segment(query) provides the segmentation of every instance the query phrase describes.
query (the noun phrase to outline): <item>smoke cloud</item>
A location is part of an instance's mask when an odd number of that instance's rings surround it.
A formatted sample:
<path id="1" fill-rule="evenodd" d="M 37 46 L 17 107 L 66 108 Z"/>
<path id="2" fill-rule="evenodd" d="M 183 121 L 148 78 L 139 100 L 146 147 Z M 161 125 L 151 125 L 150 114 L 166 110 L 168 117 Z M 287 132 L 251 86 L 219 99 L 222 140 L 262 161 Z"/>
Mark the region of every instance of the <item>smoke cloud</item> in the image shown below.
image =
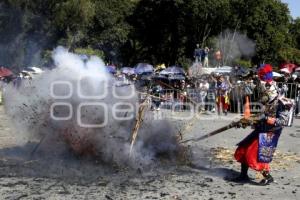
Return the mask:
<path id="1" fill-rule="evenodd" d="M 227 30 L 223 32 L 216 38 L 215 39 L 215 45 L 214 45 L 216 50 L 220 50 L 222 54 L 222 61 L 223 65 L 231 65 L 234 61 L 238 59 L 243 58 L 249 59 L 255 55 L 255 42 L 250 39 L 244 34 Z"/>
<path id="2" fill-rule="evenodd" d="M 131 157 L 129 155 L 132 131 L 135 124 L 139 102 L 138 96 L 133 85 L 120 84 L 107 72 L 103 62 L 100 58 L 93 56 L 86 60 L 75 54 L 68 52 L 64 47 L 58 47 L 53 52 L 52 57 L 56 67 L 41 74 L 31 80 L 23 80 L 18 87 L 9 84 L 5 89 L 5 108 L 12 121 L 20 145 L 32 141 L 38 142 L 43 140 L 37 151 L 49 155 L 53 155 L 70 150 L 81 156 L 91 155 L 96 157 L 105 163 L 129 166 L 135 168 L 140 168 L 155 164 L 157 160 L 157 155 L 161 154 L 174 155 L 178 148 L 176 137 L 176 132 L 169 122 L 165 120 L 154 120 L 152 114 L 147 110 L 136 140 Z"/>

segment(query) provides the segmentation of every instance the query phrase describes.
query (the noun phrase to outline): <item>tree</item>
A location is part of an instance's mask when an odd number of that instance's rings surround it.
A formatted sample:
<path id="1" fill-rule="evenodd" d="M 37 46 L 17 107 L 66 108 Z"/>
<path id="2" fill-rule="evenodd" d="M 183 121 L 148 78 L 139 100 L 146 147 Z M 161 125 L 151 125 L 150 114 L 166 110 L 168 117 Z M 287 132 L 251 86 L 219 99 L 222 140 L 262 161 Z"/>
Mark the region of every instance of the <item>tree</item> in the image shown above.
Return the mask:
<path id="1" fill-rule="evenodd" d="M 0 64 L 21 67 L 39 63 L 40 57 L 44 50 L 51 50 L 58 45 L 66 46 L 73 51 L 80 49 L 89 52 L 103 52 L 106 61 L 111 61 L 126 64 L 133 64 L 143 61 L 149 62 L 153 64 L 164 63 L 168 65 L 179 64 L 187 64 L 192 62 L 193 50 L 198 42 L 202 47 L 207 46 L 211 47 L 214 38 L 227 29 L 244 34 L 256 42 L 256 55 L 253 61 L 278 63 L 286 55 L 290 55 L 290 50 L 285 54 L 282 49 L 299 48 L 300 40 L 299 19 L 292 21 L 287 6 L 278 0 L 259 0 L 255 1 L 243 0 L 165 0 L 161 1 L 153 0 L 33 0 L 2 0 L 0 4 L 0 46 Z"/>
<path id="2" fill-rule="evenodd" d="M 132 27 L 127 23 L 127 17 L 132 13 L 135 3 L 134 1 L 122 0 L 95 0 L 95 14 L 92 21 L 92 25 L 89 29 L 86 36 L 86 41 L 85 45 L 89 45 L 94 48 L 102 50 L 105 54 L 106 60 L 109 61 L 116 62 L 124 60 L 122 54 L 120 50 L 123 46 L 128 40 L 128 36 L 130 32 Z"/>
<path id="3" fill-rule="evenodd" d="M 176 58 L 178 55 L 179 48 L 182 44 L 184 37 L 182 34 L 182 14 L 180 10 L 184 3 L 182 1 L 178 1 L 166 0 L 167 1 L 141 0 L 137 6 L 133 15 L 130 20 L 131 24 L 134 28 L 133 38 L 134 36 L 138 42 L 135 43 L 136 53 L 141 61 L 145 61 L 153 63 L 167 62 L 168 63 L 173 62 L 174 64 Z"/>
<path id="4" fill-rule="evenodd" d="M 186 60 L 186 58 L 192 58 L 193 51 L 197 42 L 203 46 L 206 45 L 210 36 L 217 35 L 223 29 L 223 25 L 226 28 L 229 23 L 229 0 L 214 0 L 210 1 L 200 0 L 167 0 L 163 1 L 147 0 L 140 0 L 130 21 L 134 29 L 133 38 L 136 38 L 135 46 L 137 55 L 143 60 L 146 60 L 155 64 L 158 63 L 165 62 L 170 65 L 171 64 L 180 63 L 180 60 Z"/>
<path id="5" fill-rule="evenodd" d="M 40 63 L 41 52 L 56 40 L 57 36 L 55 28 L 53 25 L 53 9 L 58 0 L 46 0 L 42 1 L 36 0 L 29 1 L 23 0 L 7 0 L 0 3 L 1 16 L 0 17 L 1 24 L 0 35 L 0 43 L 2 47 L 0 50 L 0 58 L 1 64 L 8 66 L 15 71 L 19 71 L 24 67 L 30 65 L 35 65 Z"/>
<path id="6" fill-rule="evenodd" d="M 39 53 L 46 43 L 45 39 L 49 30 L 47 27 L 48 23 L 43 22 L 44 17 L 40 15 L 36 15 L 36 13 L 32 12 L 32 8 L 39 4 L 35 1 L 26 1 L 22 0 L 18 1 L 14 0 L 8 0 L 0 3 L 1 14 L 0 19 L 1 23 L 0 36 L 0 43 L 2 48 L 0 50 L 0 56 L 1 64 L 5 65 L 9 67 L 15 71 L 19 71 L 22 67 L 36 63 L 39 59 Z M 42 7 L 43 3 L 39 6 Z"/>
<path id="7" fill-rule="evenodd" d="M 293 46 L 296 48 L 300 49 L 300 18 L 298 18 L 294 20 L 293 19 L 290 25 L 289 33 L 291 34 L 293 41 Z"/>
<path id="8" fill-rule="evenodd" d="M 287 5 L 282 3 L 277 0 L 259 0 L 255 1 L 241 0 L 231 0 L 232 10 L 236 15 L 235 19 L 240 19 L 240 30 L 248 35 L 252 39 L 256 42 L 256 62 L 269 62 L 276 63 L 278 60 L 278 53 L 281 48 L 290 46 L 290 38 L 288 34 L 289 16 L 289 11 Z"/>
<path id="9" fill-rule="evenodd" d="M 283 48 L 279 50 L 279 62 L 282 63 L 292 63 L 300 65 L 300 50 L 295 48 L 289 47 L 287 48 Z"/>
<path id="10" fill-rule="evenodd" d="M 95 15 L 95 3 L 91 0 L 66 0 L 59 3 L 57 3 L 54 9 L 54 16 L 55 14 L 54 20 L 55 24 L 59 31 L 63 32 L 63 35 L 66 39 L 67 46 L 72 49 L 81 44 L 82 41 L 85 40 L 86 35 L 89 29 L 92 24 L 92 20 Z"/>

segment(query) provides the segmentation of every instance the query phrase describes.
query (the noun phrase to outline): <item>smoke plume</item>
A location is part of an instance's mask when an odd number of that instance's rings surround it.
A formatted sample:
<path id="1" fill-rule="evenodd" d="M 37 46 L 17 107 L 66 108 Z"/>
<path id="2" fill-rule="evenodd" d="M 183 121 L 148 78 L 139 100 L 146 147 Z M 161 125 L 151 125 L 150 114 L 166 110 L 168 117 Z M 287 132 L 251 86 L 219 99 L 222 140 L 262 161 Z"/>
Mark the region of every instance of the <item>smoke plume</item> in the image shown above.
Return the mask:
<path id="1" fill-rule="evenodd" d="M 156 163 L 158 154 L 165 154 L 172 155 L 177 151 L 176 132 L 169 122 L 164 120 L 154 120 L 150 112 L 146 111 L 145 116 L 139 131 L 131 156 L 129 154 L 132 132 L 136 120 L 139 103 L 138 96 L 133 85 L 120 84 L 107 72 L 102 60 L 97 57 L 91 57 L 87 60 L 82 58 L 78 55 L 69 52 L 62 47 L 58 47 L 53 52 L 52 56 L 56 67 L 51 70 L 47 70 L 42 74 L 33 78 L 15 85 L 8 85 L 5 90 L 5 103 L 6 111 L 11 118 L 21 145 L 30 141 L 42 141 L 38 151 L 49 155 L 53 155 L 60 151 L 72 150 L 78 155 L 92 155 L 107 163 L 130 166 L 134 168 L 152 165 Z"/>
<path id="2" fill-rule="evenodd" d="M 254 41 L 251 40 L 244 34 L 227 30 L 223 32 L 216 38 L 215 39 L 215 45 L 214 45 L 216 50 L 220 50 L 222 55 L 222 61 L 223 65 L 230 65 L 236 60 L 241 58 L 245 58 L 248 59 L 255 55 L 255 45 Z"/>

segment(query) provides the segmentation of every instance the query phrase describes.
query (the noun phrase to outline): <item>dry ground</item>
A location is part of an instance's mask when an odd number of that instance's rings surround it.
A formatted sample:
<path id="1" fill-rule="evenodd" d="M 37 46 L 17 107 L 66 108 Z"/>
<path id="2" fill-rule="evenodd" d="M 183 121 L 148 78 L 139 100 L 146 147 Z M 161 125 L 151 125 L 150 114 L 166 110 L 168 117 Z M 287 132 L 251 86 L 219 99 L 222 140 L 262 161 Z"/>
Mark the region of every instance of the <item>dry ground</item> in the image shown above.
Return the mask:
<path id="1" fill-rule="evenodd" d="M 276 181 L 273 185 L 263 187 L 255 184 L 259 177 L 252 171 L 250 175 L 254 178 L 254 183 L 238 184 L 224 180 L 224 177 L 236 175 L 239 167 L 231 157 L 236 143 L 249 133 L 250 129 L 232 129 L 208 139 L 197 143 L 189 143 L 189 150 L 193 156 L 190 163 L 166 162 L 150 169 L 145 172 L 135 171 L 128 169 L 101 165 L 90 159 L 77 158 L 71 155 L 47 157 L 35 156 L 30 158 L 30 153 L 35 146 L 35 142 L 21 146 L 16 143 L 15 135 L 8 126 L 8 120 L 4 113 L 2 105 L 0 107 L 0 199 L 109 199 L 211 199 L 278 199 L 283 200 L 300 199 L 300 163 L 299 159 L 300 141 L 300 120 L 295 120 L 293 127 L 285 128 L 278 148 L 279 152 L 273 163 L 273 175 Z M 234 116 L 230 116 L 230 120 L 213 119 L 207 120 L 203 119 L 199 120 L 195 119 L 187 121 L 175 120 L 176 124 L 184 124 L 186 128 L 182 129 L 184 139 L 196 137 L 229 123 Z M 185 113 L 178 113 L 179 116 Z"/>

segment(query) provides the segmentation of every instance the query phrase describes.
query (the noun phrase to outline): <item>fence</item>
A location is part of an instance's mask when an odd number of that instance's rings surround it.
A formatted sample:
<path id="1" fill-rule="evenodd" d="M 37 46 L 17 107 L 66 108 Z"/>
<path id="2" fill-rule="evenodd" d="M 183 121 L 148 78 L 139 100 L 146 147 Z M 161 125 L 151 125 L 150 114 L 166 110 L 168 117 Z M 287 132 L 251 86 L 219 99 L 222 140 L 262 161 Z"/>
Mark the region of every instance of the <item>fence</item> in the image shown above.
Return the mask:
<path id="1" fill-rule="evenodd" d="M 296 112 L 297 114 L 300 107 L 299 97 L 300 93 L 300 84 L 296 83 L 289 83 L 277 82 L 277 86 L 280 93 L 284 95 L 286 97 L 294 100 L 296 104 Z M 244 93 L 243 88 L 233 88 L 229 94 L 231 106 L 230 104 L 230 111 L 234 113 L 242 113 L 243 111 L 244 105 L 246 101 L 245 96 L 246 96 Z M 257 89 L 255 88 L 252 92 L 252 94 L 248 95 L 250 101 L 251 109 L 251 110 L 255 112 L 257 110 L 257 106 L 256 102 L 259 102 L 260 96 L 258 95 L 260 95 Z"/>
<path id="2" fill-rule="evenodd" d="M 158 97 L 161 102 L 161 106 L 162 108 L 171 109 L 177 111 L 181 111 L 188 110 L 192 109 L 193 101 L 192 99 L 187 96 L 187 91 L 182 91 L 178 89 L 165 89 L 163 90 L 162 90 Z"/>
<path id="3" fill-rule="evenodd" d="M 212 110 L 215 106 L 215 95 L 214 91 L 203 92 L 202 90 L 193 88 L 191 89 L 187 89 L 184 91 L 177 89 L 164 89 L 158 93 L 153 96 L 156 96 L 152 98 L 153 102 L 160 102 L 160 108 L 173 109 L 171 110 L 180 111 L 189 110 L 193 108 L 200 110 Z M 254 88 L 251 94 L 246 94 L 244 88 L 241 86 L 236 85 L 230 90 L 229 95 L 230 103 L 229 112 L 236 113 L 243 113 L 245 101 L 246 101 L 246 95 L 248 96 L 250 101 L 251 111 L 254 113 L 259 110 L 259 103 L 259 95 L 258 91 Z M 300 107 L 299 94 L 300 96 L 300 84 L 294 83 L 277 83 L 277 86 L 281 92 L 288 98 L 294 99 L 296 103 L 296 112 L 297 114 Z"/>

